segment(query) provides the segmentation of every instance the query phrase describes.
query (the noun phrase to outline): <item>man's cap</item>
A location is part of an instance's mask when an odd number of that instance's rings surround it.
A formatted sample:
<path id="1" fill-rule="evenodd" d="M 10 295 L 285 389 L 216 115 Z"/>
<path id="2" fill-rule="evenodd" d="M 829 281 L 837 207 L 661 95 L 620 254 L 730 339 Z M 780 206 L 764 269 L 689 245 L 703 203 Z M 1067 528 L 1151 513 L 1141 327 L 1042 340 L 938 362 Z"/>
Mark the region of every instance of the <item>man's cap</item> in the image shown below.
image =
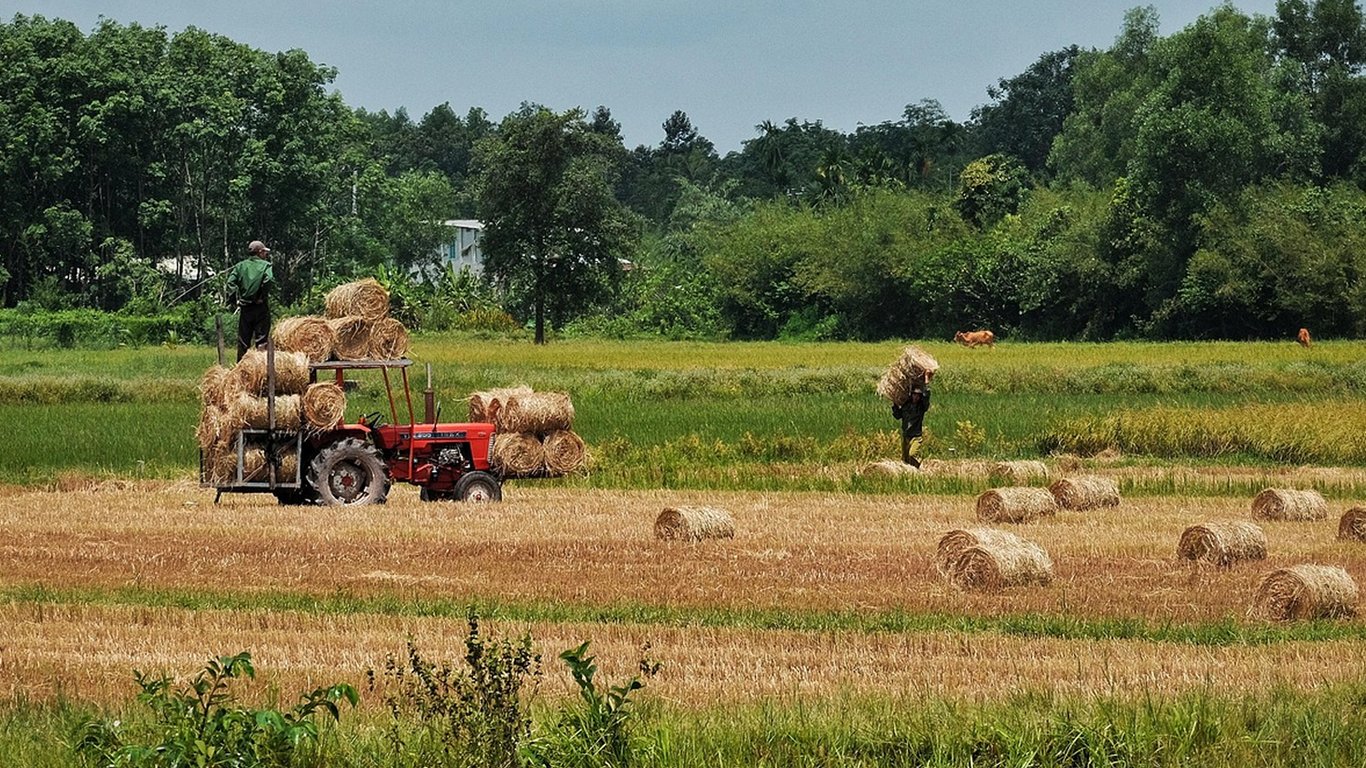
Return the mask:
<path id="1" fill-rule="evenodd" d="M 262 241 L 254 240 L 249 243 L 248 250 L 253 253 L 261 252 L 268 253 L 271 251 Z"/>

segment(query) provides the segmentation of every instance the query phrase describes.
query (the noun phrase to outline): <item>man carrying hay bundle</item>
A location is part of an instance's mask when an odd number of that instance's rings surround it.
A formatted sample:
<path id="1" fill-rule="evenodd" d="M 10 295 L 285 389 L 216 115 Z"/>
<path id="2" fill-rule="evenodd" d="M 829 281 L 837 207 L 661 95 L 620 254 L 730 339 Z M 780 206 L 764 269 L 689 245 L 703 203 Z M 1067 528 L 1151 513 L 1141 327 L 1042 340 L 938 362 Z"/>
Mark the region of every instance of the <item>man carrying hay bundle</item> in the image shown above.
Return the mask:
<path id="1" fill-rule="evenodd" d="M 274 282 L 273 268 L 268 258 L 271 251 L 262 241 L 254 240 L 247 246 L 251 255 L 233 266 L 227 280 L 227 289 L 235 299 L 239 312 L 237 340 L 237 360 L 240 361 L 249 349 L 265 342 L 269 336 L 271 321 L 267 295 Z"/>
<path id="2" fill-rule="evenodd" d="M 902 356 L 890 367 L 879 382 L 877 391 L 892 401 L 892 417 L 901 420 L 902 462 L 918 469 L 921 464 L 918 453 L 923 443 L 923 419 L 930 406 L 930 382 L 940 366 L 932 356 L 915 346 L 905 348 Z"/>

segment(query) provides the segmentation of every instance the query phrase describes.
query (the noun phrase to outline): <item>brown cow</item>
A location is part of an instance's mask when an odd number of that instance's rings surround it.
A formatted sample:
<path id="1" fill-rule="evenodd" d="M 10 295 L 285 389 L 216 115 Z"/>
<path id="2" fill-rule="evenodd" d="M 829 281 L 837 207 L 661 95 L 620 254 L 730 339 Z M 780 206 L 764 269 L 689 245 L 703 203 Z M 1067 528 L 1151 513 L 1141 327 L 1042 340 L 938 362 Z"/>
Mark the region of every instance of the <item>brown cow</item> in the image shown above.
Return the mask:
<path id="1" fill-rule="evenodd" d="M 994 346 L 995 340 L 995 336 L 993 332 L 989 330 L 980 330 L 968 332 L 958 331 L 954 337 L 954 341 L 969 347 L 975 347 L 983 345 L 990 346 Z"/>
<path id="2" fill-rule="evenodd" d="M 1297 335 L 1297 343 L 1306 348 L 1312 347 L 1312 339 L 1309 330 L 1306 328 L 1300 328 Z"/>

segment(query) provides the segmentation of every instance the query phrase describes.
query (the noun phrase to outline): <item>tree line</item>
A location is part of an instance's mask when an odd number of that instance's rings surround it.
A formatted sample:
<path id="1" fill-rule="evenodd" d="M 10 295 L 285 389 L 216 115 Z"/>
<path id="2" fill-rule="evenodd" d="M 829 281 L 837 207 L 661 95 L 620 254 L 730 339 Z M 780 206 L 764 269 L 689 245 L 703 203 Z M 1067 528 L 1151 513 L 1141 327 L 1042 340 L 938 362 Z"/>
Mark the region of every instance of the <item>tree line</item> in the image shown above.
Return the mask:
<path id="1" fill-rule="evenodd" d="M 1283 337 L 1304 324 L 1322 336 L 1363 334 L 1366 301 L 1363 213 L 1366 208 L 1366 28 L 1360 6 L 1346 0 L 1280 0 L 1272 17 L 1247 15 L 1227 3 L 1166 37 L 1151 6 L 1131 10 L 1110 48 L 1047 51 L 1023 72 L 987 87 L 988 102 L 957 123 L 931 98 L 912 102 L 899 117 L 844 133 L 810 120 L 763 121 L 739 150 L 721 155 L 680 110 L 663 121 L 660 143 L 628 149 L 608 107 L 559 113 L 531 103 L 496 122 L 476 107 L 461 115 L 443 103 L 415 121 L 404 110 L 372 112 L 348 107 L 329 86 L 336 73 L 299 51 L 266 53 L 193 28 L 175 34 L 106 20 L 88 35 L 67 22 L 17 15 L 0 32 L 0 297 L 6 307 L 155 312 L 174 302 L 213 302 L 211 272 L 236 261 L 246 240 L 262 236 L 276 249 L 282 301 L 306 305 L 322 287 L 362 273 L 387 281 L 410 322 L 434 328 L 526 326 L 563 333 L 720 338 L 875 338 L 933 336 L 980 324 L 1023 339 Z M 486 277 L 482 280 L 438 271 L 431 254 L 445 236 L 440 220 L 471 216 L 485 221 Z M 179 266 L 189 284 L 169 280 L 157 263 Z"/>

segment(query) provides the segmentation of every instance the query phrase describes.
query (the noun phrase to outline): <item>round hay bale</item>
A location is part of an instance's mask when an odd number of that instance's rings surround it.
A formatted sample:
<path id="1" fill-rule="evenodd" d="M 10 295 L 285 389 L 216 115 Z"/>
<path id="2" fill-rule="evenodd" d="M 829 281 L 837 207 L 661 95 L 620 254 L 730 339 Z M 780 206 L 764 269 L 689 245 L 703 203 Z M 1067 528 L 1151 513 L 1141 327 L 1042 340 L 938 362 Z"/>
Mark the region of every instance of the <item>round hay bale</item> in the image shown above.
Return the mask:
<path id="1" fill-rule="evenodd" d="M 1025 485 L 1036 480 L 1047 481 L 1049 474 L 1048 466 L 1043 462 L 1036 460 L 1022 460 L 1018 461 L 1010 461 L 998 462 L 993 465 L 990 474 L 990 480 L 1010 485 Z"/>
<path id="2" fill-rule="evenodd" d="M 546 435 L 543 444 L 547 472 L 553 476 L 561 476 L 577 472 L 583 469 L 586 463 L 587 454 L 585 442 L 572 430 L 556 430 Z"/>
<path id="3" fill-rule="evenodd" d="M 260 482 L 268 479 L 267 460 L 265 450 L 260 447 L 249 446 L 244 448 L 242 474 L 244 482 Z"/>
<path id="4" fill-rule="evenodd" d="M 1258 588 L 1252 611 L 1253 616 L 1278 621 L 1305 619 L 1350 617 L 1355 615 L 1359 589 L 1351 576 L 1341 567 L 1304 564 L 1275 570 L 1263 578 Z"/>
<path id="5" fill-rule="evenodd" d="M 989 490 L 979 495 L 976 504 L 977 519 L 990 522 L 1026 523 L 1041 517 L 1054 515 L 1057 510 L 1057 501 L 1047 489 L 1024 487 L 1007 487 Z"/>
<path id="6" fill-rule="evenodd" d="M 283 452 L 278 456 L 279 462 L 276 478 L 277 482 L 287 482 L 292 483 L 296 479 L 299 468 L 298 456 L 296 452 L 292 449 Z"/>
<path id="7" fill-rule="evenodd" d="M 499 433 L 495 437 L 490 462 L 507 477 L 529 477 L 542 473 L 545 467 L 545 449 L 537 435 L 529 433 Z"/>
<path id="8" fill-rule="evenodd" d="M 519 385 L 512 387 L 500 388 L 472 393 L 469 398 L 469 421 L 476 423 L 494 423 L 503 403 L 510 397 L 533 394 L 533 390 L 525 385 Z"/>
<path id="9" fill-rule="evenodd" d="M 1327 519 L 1329 512 L 1327 502 L 1317 490 L 1281 489 L 1268 488 L 1259 493 L 1252 502 L 1251 507 L 1252 516 L 1257 519 L 1277 521 L 1313 521 Z"/>
<path id="10" fill-rule="evenodd" d="M 264 351 L 251 350 L 232 369 L 225 385 L 225 404 L 229 404 L 241 393 L 262 397 L 267 394 L 268 384 L 267 355 Z M 276 394 L 302 394 L 307 387 L 309 382 L 309 360 L 305 354 L 277 351 L 274 356 L 276 379 Z"/>
<path id="11" fill-rule="evenodd" d="M 686 506 L 664 509 L 655 521 L 654 530 L 656 538 L 663 540 L 676 540 L 697 541 L 716 538 L 735 538 L 735 526 L 732 516 L 727 511 L 715 508 Z"/>
<path id="12" fill-rule="evenodd" d="M 325 298 L 325 313 L 327 318 L 332 319 L 350 316 L 358 316 L 368 322 L 376 321 L 387 316 L 389 311 L 389 293 L 382 285 L 372 278 L 341 284 L 330 291 Z"/>
<path id="13" fill-rule="evenodd" d="M 927 374 L 932 374 L 938 371 L 939 365 L 935 358 L 917 346 L 912 345 L 903 349 L 902 355 L 892 363 L 877 383 L 876 388 L 877 393 L 897 405 L 903 405 L 909 398 L 912 385 L 923 381 Z"/>
<path id="14" fill-rule="evenodd" d="M 1339 540 L 1360 541 L 1366 542 L 1366 508 L 1360 507 L 1353 507 L 1343 514 L 1340 520 L 1337 537 Z"/>
<path id="15" fill-rule="evenodd" d="M 302 316 L 286 318 L 277 323 L 272 331 L 272 338 L 278 351 L 303 353 L 310 362 L 317 363 L 329 360 L 333 354 L 337 339 L 337 334 L 326 319 L 318 316 Z"/>
<path id="16" fill-rule="evenodd" d="M 1261 560 L 1266 558 L 1267 540 L 1264 531 L 1254 523 L 1245 521 L 1203 523 L 1187 527 L 1181 535 L 1177 549 L 1178 558 L 1194 561 L 1204 560 L 1221 567 L 1229 567 L 1238 561 L 1249 560 Z"/>
<path id="17" fill-rule="evenodd" d="M 566 393 L 550 392 L 534 392 L 529 394 L 512 395 L 502 402 L 502 406 L 494 415 L 494 422 L 500 431 L 539 433 L 573 429 L 574 409 L 570 398 Z"/>
<path id="18" fill-rule="evenodd" d="M 1104 507 L 1119 506 L 1121 499 L 1120 492 L 1117 484 L 1112 478 L 1086 475 L 1060 479 L 1052 484 L 1049 489 L 1056 499 L 1060 507 L 1065 509 L 1081 511 Z"/>
<path id="19" fill-rule="evenodd" d="M 940 539 L 937 554 L 937 562 L 940 572 L 950 584 L 959 588 L 991 591 L 1013 586 L 1032 584 L 1046 585 L 1052 581 L 1053 563 L 1046 551 L 1036 544 L 1007 532 L 988 529 L 953 530 Z"/>
<path id="20" fill-rule="evenodd" d="M 883 477 L 900 477 L 919 474 L 921 470 L 911 465 L 898 460 L 881 460 L 865 465 L 859 472 L 860 476 Z"/>
<path id="21" fill-rule="evenodd" d="M 218 445 L 207 451 L 204 457 L 205 469 L 209 482 L 217 486 L 227 485 L 235 482 L 236 470 L 236 453 L 230 446 Z"/>
<path id="22" fill-rule="evenodd" d="M 206 370 L 200 381 L 200 392 L 202 405 L 209 406 L 221 407 L 226 403 L 225 390 L 230 373 L 228 369 L 220 365 L 213 365 Z"/>
<path id="23" fill-rule="evenodd" d="M 226 421 L 234 431 L 243 428 L 266 429 L 269 424 L 268 398 L 241 393 L 228 407 Z M 299 431 L 302 421 L 301 397 L 297 395 L 280 395 L 275 398 L 275 428 L 287 432 Z"/>
<path id="24" fill-rule="evenodd" d="M 344 391 L 333 383 L 327 382 L 319 382 L 309 386 L 301 399 L 302 414 L 305 421 L 314 428 L 325 429 L 333 427 L 342 421 L 345 415 L 347 400 Z"/>
<path id="25" fill-rule="evenodd" d="M 206 405 L 202 411 L 196 430 L 196 439 L 201 449 L 208 451 L 215 447 L 226 443 L 228 435 L 233 433 L 228 429 L 228 422 L 225 410 L 215 405 Z"/>
<path id="26" fill-rule="evenodd" d="M 333 352 L 339 360 L 351 361 L 365 359 L 369 353 L 370 345 L 370 329 L 364 318 L 357 316 L 344 316 L 336 318 L 329 318 L 327 322 L 335 337 Z"/>
<path id="27" fill-rule="evenodd" d="M 400 359 L 406 357 L 410 349 L 408 333 L 406 328 L 398 319 L 385 317 L 374 322 L 370 326 L 370 337 L 369 354 L 370 358 L 378 360 L 387 360 Z"/>

